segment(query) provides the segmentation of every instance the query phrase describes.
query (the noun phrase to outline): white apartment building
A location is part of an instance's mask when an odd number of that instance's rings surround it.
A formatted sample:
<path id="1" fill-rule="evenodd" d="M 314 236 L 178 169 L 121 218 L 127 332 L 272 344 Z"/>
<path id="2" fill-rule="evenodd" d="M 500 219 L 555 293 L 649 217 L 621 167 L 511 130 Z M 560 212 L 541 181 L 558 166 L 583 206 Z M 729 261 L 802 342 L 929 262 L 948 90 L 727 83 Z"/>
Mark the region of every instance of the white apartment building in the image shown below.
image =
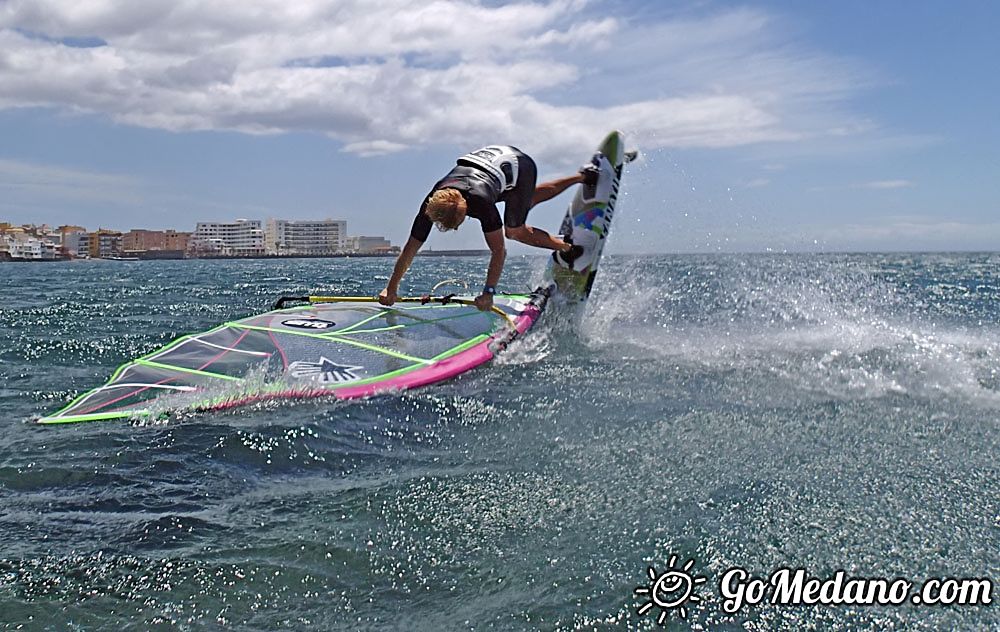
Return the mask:
<path id="1" fill-rule="evenodd" d="M 391 246 L 390 241 L 383 237 L 379 236 L 352 236 L 347 239 L 345 250 L 356 253 L 371 253 L 388 250 Z"/>
<path id="2" fill-rule="evenodd" d="M 225 256 L 259 256 L 264 254 L 264 234 L 261 220 L 238 219 L 233 222 L 198 222 L 192 239 L 193 245 L 196 249 L 209 250 Z"/>
<path id="3" fill-rule="evenodd" d="M 83 231 L 72 231 L 65 234 L 63 246 L 69 255 L 73 256 L 89 256 L 90 246 L 90 233 Z"/>
<path id="4" fill-rule="evenodd" d="M 5 251 L 9 257 L 15 260 L 55 260 L 58 255 L 58 247 L 55 245 L 41 239 L 21 233 L 0 235 L 0 250 Z"/>
<path id="5" fill-rule="evenodd" d="M 342 250 L 346 238 L 347 224 L 346 220 L 289 220 L 272 218 L 267 220 L 265 231 L 265 249 L 267 254 L 283 256 L 300 255 L 332 255 Z"/>

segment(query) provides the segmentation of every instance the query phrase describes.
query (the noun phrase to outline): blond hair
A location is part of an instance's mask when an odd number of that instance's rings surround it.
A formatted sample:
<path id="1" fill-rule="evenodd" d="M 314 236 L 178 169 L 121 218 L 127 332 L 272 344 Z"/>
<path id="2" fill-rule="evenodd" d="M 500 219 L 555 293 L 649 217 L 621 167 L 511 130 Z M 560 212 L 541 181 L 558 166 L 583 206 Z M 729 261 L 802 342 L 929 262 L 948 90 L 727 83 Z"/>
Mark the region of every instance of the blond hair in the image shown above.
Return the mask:
<path id="1" fill-rule="evenodd" d="M 458 190 L 450 188 L 446 188 L 435 191 L 428 199 L 425 213 L 441 230 L 456 230 L 465 218 L 464 198 Z"/>

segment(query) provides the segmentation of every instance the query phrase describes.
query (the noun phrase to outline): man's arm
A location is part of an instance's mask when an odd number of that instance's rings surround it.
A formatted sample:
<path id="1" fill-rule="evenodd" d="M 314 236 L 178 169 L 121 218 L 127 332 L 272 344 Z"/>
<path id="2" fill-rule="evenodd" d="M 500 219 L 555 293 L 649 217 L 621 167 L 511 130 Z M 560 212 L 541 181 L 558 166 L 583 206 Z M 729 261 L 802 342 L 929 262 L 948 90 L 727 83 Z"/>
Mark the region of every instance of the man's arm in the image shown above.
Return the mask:
<path id="1" fill-rule="evenodd" d="M 483 234 L 491 252 L 491 257 L 488 268 L 485 285 L 495 288 L 501 276 L 506 256 L 504 233 L 502 228 Z M 493 302 L 493 294 L 484 291 L 480 296 L 475 299 L 475 305 L 481 310 L 488 310 Z"/>
<path id="2" fill-rule="evenodd" d="M 491 257 L 488 268 L 485 285 L 495 287 L 499 281 L 505 261 L 506 252 L 505 249 L 505 241 L 502 228 L 483 235 L 491 252 Z"/>
<path id="3" fill-rule="evenodd" d="M 396 262 L 390 279 L 386 288 L 379 294 L 379 303 L 385 305 L 392 305 L 398 298 L 398 292 L 399 284 L 408 269 L 412 263 L 413 259 L 423 244 L 423 242 L 411 236 L 403 248 Z"/>

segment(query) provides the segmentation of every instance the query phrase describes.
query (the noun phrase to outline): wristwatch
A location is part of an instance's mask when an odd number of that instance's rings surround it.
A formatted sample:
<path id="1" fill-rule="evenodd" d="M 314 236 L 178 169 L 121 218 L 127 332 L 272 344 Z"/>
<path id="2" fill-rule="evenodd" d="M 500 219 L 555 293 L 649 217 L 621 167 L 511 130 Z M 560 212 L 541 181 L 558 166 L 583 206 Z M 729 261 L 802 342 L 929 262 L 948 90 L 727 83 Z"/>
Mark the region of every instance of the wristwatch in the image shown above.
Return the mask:
<path id="1" fill-rule="evenodd" d="M 496 293 L 496 287 L 491 285 L 484 285 L 482 293 L 485 294 L 495 295 Z"/>

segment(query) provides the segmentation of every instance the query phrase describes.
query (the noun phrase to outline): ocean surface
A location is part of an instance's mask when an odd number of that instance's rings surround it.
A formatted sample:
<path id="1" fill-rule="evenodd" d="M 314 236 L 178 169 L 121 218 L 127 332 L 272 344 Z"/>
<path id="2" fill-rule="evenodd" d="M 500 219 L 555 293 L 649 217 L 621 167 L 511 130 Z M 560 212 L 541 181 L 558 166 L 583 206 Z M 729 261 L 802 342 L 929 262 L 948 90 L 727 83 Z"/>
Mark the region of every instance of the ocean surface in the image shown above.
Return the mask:
<path id="1" fill-rule="evenodd" d="M 266 310 L 276 296 L 290 293 L 375 294 L 391 270 L 391 259 L 0 264 L 0 630 L 520 630 L 659 629 L 705 630 L 1000 630 L 1000 606 L 754 605 L 726 614 L 718 580 L 733 566 L 763 578 L 785 566 L 825 579 L 841 568 L 851 576 L 895 578 L 993 578 L 993 602 L 1000 600 L 1000 255 L 995 254 L 608 256 L 580 324 L 554 311 L 498 361 L 440 386 L 357 402 L 314 401 L 260 405 L 226 413 L 189 415 L 146 426 L 117 420 L 42 428 L 31 421 L 103 381 L 118 365 L 184 334 Z M 654 607 L 640 615 L 649 568 L 663 573 L 673 558 L 702 581 L 684 610 Z M 406 280 L 410 291 L 424 293 L 439 279 L 462 277 L 478 287 L 487 262 L 473 258 L 423 258 Z M 542 274 L 543 258 L 511 258 L 501 289 L 524 291 Z"/>

